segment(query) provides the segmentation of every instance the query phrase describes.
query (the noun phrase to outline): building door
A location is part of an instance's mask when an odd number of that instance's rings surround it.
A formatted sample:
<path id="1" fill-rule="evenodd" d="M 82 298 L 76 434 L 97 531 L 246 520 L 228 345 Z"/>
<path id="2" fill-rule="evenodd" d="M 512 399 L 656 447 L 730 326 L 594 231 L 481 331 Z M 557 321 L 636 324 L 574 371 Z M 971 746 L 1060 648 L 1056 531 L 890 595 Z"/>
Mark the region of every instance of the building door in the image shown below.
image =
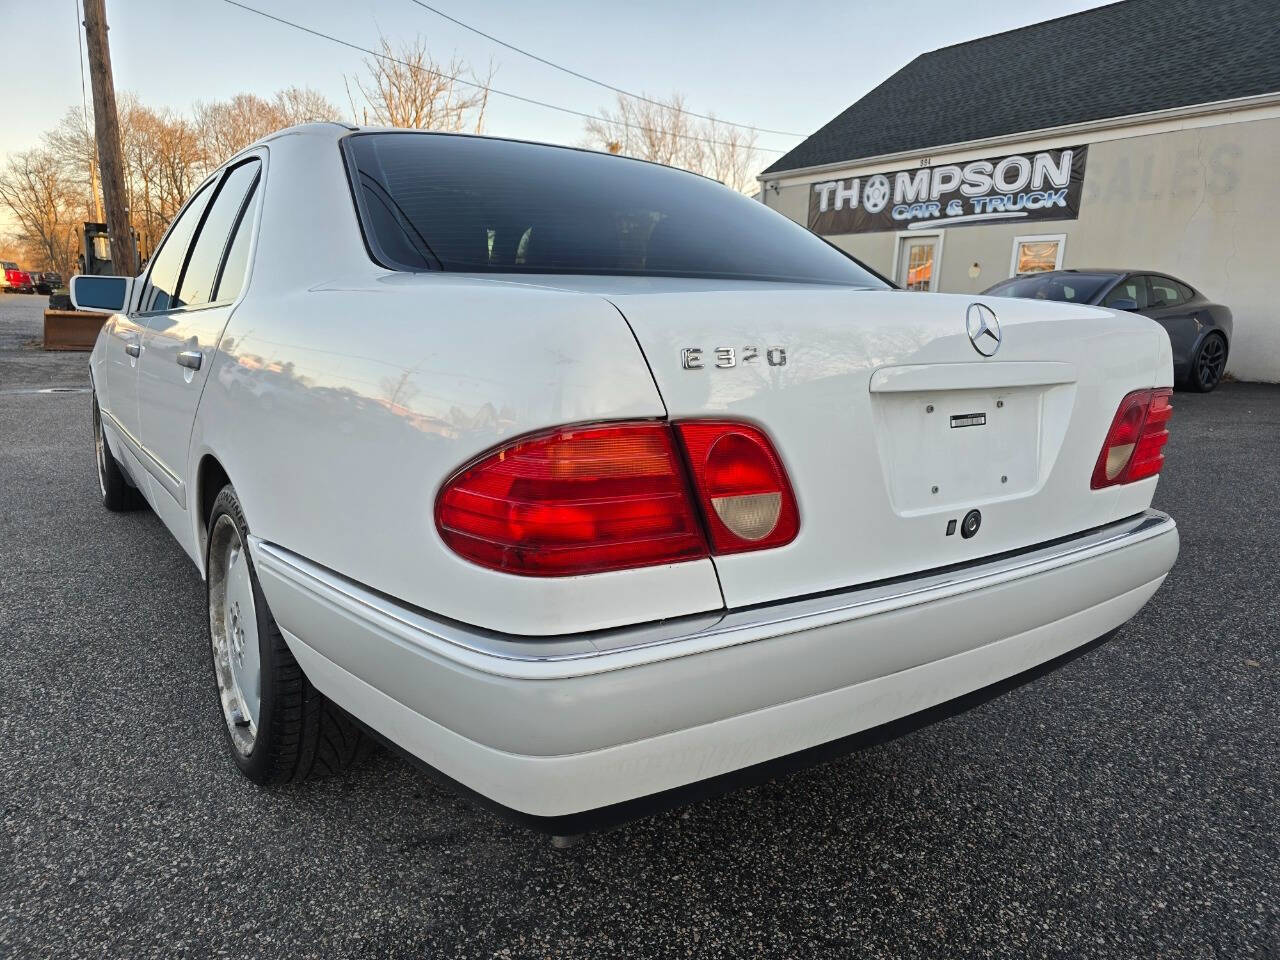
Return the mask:
<path id="1" fill-rule="evenodd" d="M 896 281 L 905 290 L 929 292 L 936 290 L 938 263 L 938 255 L 940 251 L 940 239 L 938 235 L 903 237 L 900 242 Z"/>

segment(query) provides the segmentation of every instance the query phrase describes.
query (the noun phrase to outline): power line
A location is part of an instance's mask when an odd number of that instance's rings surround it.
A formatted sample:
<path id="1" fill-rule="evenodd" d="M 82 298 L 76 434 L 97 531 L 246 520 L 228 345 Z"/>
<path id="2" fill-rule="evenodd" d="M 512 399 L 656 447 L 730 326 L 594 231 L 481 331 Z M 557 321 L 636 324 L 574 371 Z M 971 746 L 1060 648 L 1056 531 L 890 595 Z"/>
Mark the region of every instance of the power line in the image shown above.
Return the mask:
<path id="1" fill-rule="evenodd" d="M 579 72 L 500 39 L 466 23 L 420 0 L 409 1 L 469 31 L 520 54 L 559 71 L 622 95 L 663 107 L 670 107 L 661 101 L 617 87 Z M 769 129 L 750 124 L 737 123 L 686 110 L 689 115 L 701 119 L 758 132 L 800 138 L 806 135 L 796 133 Z"/>
<path id="2" fill-rule="evenodd" d="M 74 0 L 76 15 L 76 28 L 82 99 L 82 118 L 85 130 L 89 131 L 89 119 L 86 89 L 83 39 L 81 35 L 83 17 L 80 0 Z M 91 203 L 96 222 L 102 222 L 103 216 L 98 188 L 98 150 L 96 135 L 93 138 L 93 148 L 89 166 Z"/>
<path id="3" fill-rule="evenodd" d="M 88 120 L 87 99 L 85 79 L 83 42 L 81 34 L 82 18 L 80 6 L 80 0 L 74 0 L 76 11 L 76 29 L 78 52 L 78 60 L 80 71 L 80 82 L 82 94 L 82 117 L 87 128 Z"/>
<path id="4" fill-rule="evenodd" d="M 419 70 L 479 90 L 486 90 L 490 93 L 586 119 L 615 124 L 631 129 L 674 136 L 678 138 L 723 146 L 741 146 L 741 144 L 688 134 L 672 133 L 619 120 L 611 120 L 589 113 L 472 82 L 433 70 L 348 41 L 248 5 L 237 0 L 222 0 L 228 4 L 281 24 L 383 60 L 393 62 L 412 69 Z M 786 150 L 756 146 L 752 148 L 761 152 L 781 154 Z"/>

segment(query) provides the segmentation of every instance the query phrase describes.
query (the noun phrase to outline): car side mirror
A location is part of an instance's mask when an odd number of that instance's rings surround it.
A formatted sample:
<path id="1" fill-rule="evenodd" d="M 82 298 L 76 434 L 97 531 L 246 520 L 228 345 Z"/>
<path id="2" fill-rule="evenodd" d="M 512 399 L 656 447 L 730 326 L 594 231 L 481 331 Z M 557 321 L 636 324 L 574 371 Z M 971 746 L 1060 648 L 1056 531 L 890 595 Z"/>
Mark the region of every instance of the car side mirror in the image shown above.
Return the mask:
<path id="1" fill-rule="evenodd" d="M 1139 308 L 1136 300 L 1125 298 L 1112 301 L 1109 305 L 1112 309 L 1124 311 L 1135 311 Z"/>
<path id="2" fill-rule="evenodd" d="M 130 302 L 134 278 L 117 276 L 78 275 L 72 278 L 70 285 L 70 295 L 73 306 L 78 310 L 90 310 L 115 313 L 123 311 Z"/>

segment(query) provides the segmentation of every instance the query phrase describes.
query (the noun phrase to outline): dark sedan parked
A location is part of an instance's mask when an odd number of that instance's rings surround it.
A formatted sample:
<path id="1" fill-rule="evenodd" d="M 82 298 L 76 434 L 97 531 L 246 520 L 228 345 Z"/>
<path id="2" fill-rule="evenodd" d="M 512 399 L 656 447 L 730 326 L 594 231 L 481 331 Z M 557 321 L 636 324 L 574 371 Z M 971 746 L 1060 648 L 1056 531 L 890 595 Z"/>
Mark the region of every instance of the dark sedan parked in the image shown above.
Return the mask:
<path id="1" fill-rule="evenodd" d="M 1182 281 L 1155 272 L 1108 269 L 1076 269 L 1054 271 L 1016 277 L 996 284 L 984 292 L 988 295 L 1085 303 L 1139 313 L 1159 322 L 1168 332 L 1172 346 L 1175 379 L 1178 385 L 1202 392 L 1213 390 L 1223 378 L 1232 332 L 1232 316 L 1228 307 L 1208 301 L 1204 296 Z"/>

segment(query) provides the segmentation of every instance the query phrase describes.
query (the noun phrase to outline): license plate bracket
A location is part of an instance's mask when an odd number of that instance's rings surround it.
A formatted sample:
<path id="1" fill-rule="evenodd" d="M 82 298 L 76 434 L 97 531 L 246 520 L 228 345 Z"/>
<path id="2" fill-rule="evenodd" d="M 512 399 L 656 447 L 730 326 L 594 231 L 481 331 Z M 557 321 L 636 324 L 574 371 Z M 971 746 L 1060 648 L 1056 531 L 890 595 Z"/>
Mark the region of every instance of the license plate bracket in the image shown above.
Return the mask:
<path id="1" fill-rule="evenodd" d="M 903 515 L 973 507 L 995 500 L 1027 494 L 1039 484 L 1041 471 L 1043 398 L 1050 387 L 1037 386 L 883 393 L 872 394 L 878 448 L 894 508 Z"/>

